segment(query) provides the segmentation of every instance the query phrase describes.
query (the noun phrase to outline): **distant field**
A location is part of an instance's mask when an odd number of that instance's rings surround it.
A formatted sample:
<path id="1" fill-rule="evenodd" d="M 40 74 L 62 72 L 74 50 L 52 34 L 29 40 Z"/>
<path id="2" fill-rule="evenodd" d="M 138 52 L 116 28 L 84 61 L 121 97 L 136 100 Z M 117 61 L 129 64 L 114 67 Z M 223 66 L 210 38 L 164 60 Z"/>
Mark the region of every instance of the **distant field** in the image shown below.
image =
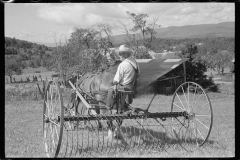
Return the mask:
<path id="1" fill-rule="evenodd" d="M 206 74 L 204 75 L 210 76 L 212 72 L 212 76 L 213 74 L 214 78 L 215 76 L 218 77 L 217 73 L 218 75 L 218 73 L 219 72 L 215 71 L 208 69 L 208 71 L 204 73 Z M 230 68 L 225 68 L 224 71 L 224 73 L 230 73 Z"/>
<path id="2" fill-rule="evenodd" d="M 26 77 L 33 76 L 37 76 L 42 75 L 40 76 L 44 79 L 46 79 L 46 77 L 50 79 L 51 79 L 51 75 L 55 73 L 54 71 L 49 71 L 44 67 L 40 67 L 38 68 L 31 68 L 25 69 L 23 70 L 23 74 L 21 75 L 13 75 L 13 77 L 17 80 L 15 81 L 20 81 L 21 79 L 25 81 L 26 79 Z M 212 72 L 213 77 L 216 78 L 224 78 L 223 76 L 217 75 L 219 73 L 215 71 L 208 70 L 206 73 L 205 71 L 205 75 L 210 76 Z M 224 71 L 224 73 L 230 73 L 230 69 L 228 68 L 227 67 Z M 4 76 L 6 77 L 4 78 L 9 80 L 9 77 L 8 76 Z M 40 71 L 42 73 L 36 73 L 36 71 Z"/>
<path id="3" fill-rule="evenodd" d="M 31 68 L 25 69 L 23 70 L 23 74 L 19 75 L 13 75 L 13 79 L 14 77 L 16 81 L 20 81 L 22 77 L 23 82 L 24 81 L 26 81 L 26 77 L 33 76 L 37 76 L 37 78 L 40 74 L 43 80 L 44 79 L 45 81 L 46 77 L 49 79 L 51 79 L 51 75 L 55 73 L 54 71 L 47 71 L 47 69 L 43 67 L 38 67 L 40 68 Z M 8 79 L 9 82 L 9 77 L 7 76 L 5 76 L 5 79 Z M 36 71 L 40 71 L 40 73 L 36 73 Z M 31 77 L 30 79 L 32 79 Z"/>

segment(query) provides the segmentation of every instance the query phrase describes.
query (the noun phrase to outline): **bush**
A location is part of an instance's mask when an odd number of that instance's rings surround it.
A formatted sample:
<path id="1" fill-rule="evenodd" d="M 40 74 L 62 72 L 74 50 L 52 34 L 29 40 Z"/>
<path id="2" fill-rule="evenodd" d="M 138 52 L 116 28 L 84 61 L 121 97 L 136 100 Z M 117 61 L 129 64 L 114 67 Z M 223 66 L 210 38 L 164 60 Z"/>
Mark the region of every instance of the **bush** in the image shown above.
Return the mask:
<path id="1" fill-rule="evenodd" d="M 213 77 L 209 77 L 207 80 L 207 78 L 196 80 L 195 82 L 201 85 L 205 90 L 213 92 L 219 92 L 219 88 L 218 84 L 215 84 L 212 78 Z"/>

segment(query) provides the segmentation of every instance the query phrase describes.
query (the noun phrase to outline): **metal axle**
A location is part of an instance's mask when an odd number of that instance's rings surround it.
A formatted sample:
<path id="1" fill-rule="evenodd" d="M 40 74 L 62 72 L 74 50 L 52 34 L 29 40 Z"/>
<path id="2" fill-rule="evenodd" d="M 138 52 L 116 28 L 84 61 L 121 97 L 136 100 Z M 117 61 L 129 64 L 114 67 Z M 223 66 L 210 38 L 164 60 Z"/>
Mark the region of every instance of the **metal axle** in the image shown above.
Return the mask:
<path id="1" fill-rule="evenodd" d="M 92 116 L 88 115 L 74 116 L 64 116 L 64 121 L 81 121 L 98 120 L 117 120 L 130 119 L 134 119 L 145 118 L 143 119 L 150 118 L 159 118 L 163 120 L 164 120 L 167 118 L 185 117 L 188 118 L 188 113 L 186 112 L 167 112 L 153 113 L 147 112 L 149 113 L 140 114 L 132 115 L 134 114 L 123 115 L 125 114 L 111 115 L 96 115 Z M 45 120 L 46 124 L 47 123 L 51 122 L 47 117 Z M 60 121 L 60 117 L 59 116 L 56 120 L 59 122 Z"/>

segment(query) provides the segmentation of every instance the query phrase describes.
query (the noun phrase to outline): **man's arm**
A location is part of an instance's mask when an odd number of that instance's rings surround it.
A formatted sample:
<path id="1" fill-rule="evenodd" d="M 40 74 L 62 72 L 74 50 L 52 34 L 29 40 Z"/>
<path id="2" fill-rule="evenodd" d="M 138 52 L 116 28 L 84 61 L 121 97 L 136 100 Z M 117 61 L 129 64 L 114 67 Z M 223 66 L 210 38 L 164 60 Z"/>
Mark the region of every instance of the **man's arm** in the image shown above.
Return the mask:
<path id="1" fill-rule="evenodd" d="M 120 64 L 117 69 L 117 71 L 115 75 L 113 80 L 113 84 L 118 84 L 121 80 L 123 77 L 123 73 L 122 69 L 124 69 L 120 66 L 122 65 Z"/>

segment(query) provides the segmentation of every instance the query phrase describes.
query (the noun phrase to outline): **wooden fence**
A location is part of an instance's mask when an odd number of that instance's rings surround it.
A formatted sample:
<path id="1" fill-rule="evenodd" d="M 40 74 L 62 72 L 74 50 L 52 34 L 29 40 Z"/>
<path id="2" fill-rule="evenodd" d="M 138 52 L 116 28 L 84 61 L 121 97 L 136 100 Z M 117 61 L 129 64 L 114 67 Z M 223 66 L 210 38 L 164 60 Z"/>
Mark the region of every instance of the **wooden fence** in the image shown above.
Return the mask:
<path id="1" fill-rule="evenodd" d="M 32 76 L 21 78 L 12 77 L 12 83 L 26 83 L 37 82 L 46 81 L 50 81 L 58 78 L 56 77 L 52 77 L 54 76 L 48 77 L 50 76 L 42 77 L 41 75 L 37 76 L 32 75 Z M 11 82 L 9 78 L 5 78 L 5 83 L 11 83 Z"/>

